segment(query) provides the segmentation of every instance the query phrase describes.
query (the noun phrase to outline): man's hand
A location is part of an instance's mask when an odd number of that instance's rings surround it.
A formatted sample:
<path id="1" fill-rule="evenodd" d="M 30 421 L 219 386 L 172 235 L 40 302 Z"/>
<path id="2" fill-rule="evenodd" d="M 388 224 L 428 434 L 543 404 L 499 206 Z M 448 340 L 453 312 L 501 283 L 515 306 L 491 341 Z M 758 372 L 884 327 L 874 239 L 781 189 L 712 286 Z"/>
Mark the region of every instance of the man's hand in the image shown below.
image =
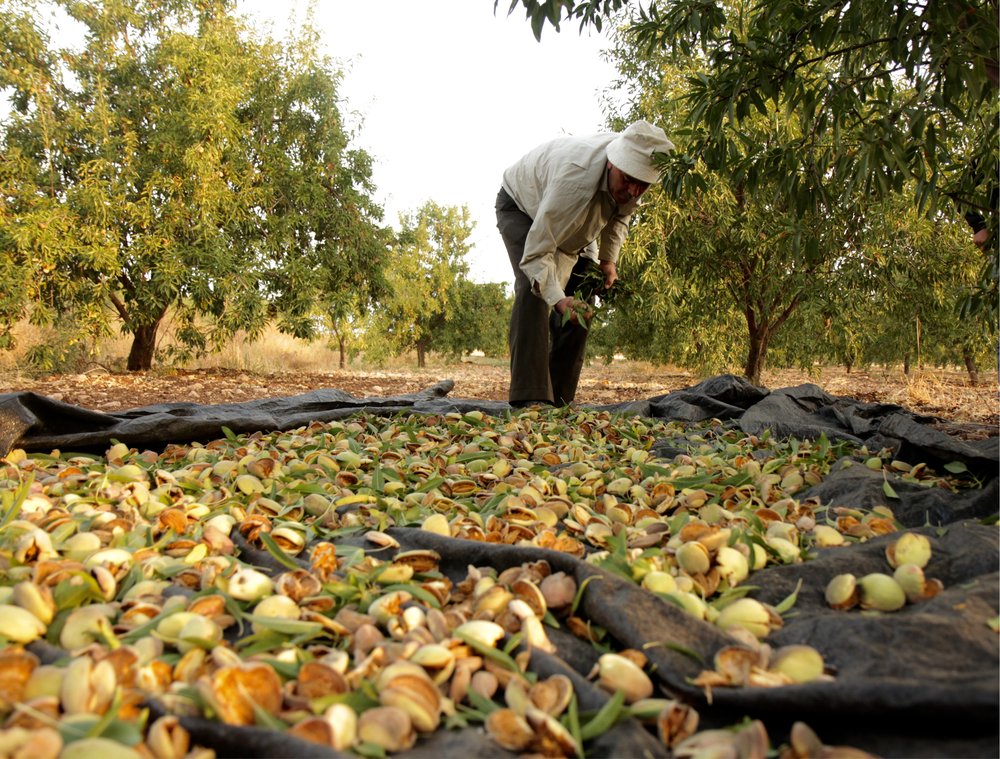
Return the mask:
<path id="1" fill-rule="evenodd" d="M 601 261 L 599 264 L 601 271 L 604 276 L 604 289 L 607 290 L 611 288 L 617 280 L 618 278 L 616 263 L 609 261 Z"/>
<path id="2" fill-rule="evenodd" d="M 574 298 L 570 296 L 567 296 L 556 303 L 554 307 L 557 313 L 563 316 L 569 315 L 569 320 L 575 323 L 581 324 L 586 327 L 593 315 L 593 308 L 585 301 Z"/>

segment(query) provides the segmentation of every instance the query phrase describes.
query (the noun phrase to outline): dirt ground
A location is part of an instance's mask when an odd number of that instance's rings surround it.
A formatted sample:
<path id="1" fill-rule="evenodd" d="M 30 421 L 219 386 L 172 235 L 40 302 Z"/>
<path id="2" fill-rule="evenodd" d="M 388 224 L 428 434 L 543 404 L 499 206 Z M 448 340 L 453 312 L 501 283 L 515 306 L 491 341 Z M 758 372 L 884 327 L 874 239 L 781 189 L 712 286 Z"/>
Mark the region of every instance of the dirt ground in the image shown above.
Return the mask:
<path id="1" fill-rule="evenodd" d="M 419 369 L 355 369 L 321 372 L 258 373 L 228 369 L 162 370 L 140 373 L 111 373 L 101 369 L 82 374 L 31 376 L 9 373 L 0 375 L 0 392 L 30 391 L 93 410 L 115 411 L 168 402 L 231 403 L 268 397 L 293 396 L 321 388 L 337 388 L 358 397 L 383 397 L 419 391 L 447 378 L 456 382 L 450 397 L 505 400 L 508 383 L 507 367 L 484 364 L 460 363 Z M 965 371 L 920 370 L 907 377 L 898 369 L 845 372 L 841 369 L 821 369 L 813 373 L 785 370 L 764 374 L 763 386 L 774 389 L 812 382 L 834 395 L 851 397 L 862 401 L 894 403 L 916 412 L 951 422 L 998 426 L 1000 407 L 996 372 L 982 374 L 979 385 L 972 386 Z M 584 368 L 576 401 L 586 404 L 604 404 L 649 398 L 696 384 L 700 378 L 682 370 L 632 362 L 618 362 L 608 365 L 593 363 Z"/>

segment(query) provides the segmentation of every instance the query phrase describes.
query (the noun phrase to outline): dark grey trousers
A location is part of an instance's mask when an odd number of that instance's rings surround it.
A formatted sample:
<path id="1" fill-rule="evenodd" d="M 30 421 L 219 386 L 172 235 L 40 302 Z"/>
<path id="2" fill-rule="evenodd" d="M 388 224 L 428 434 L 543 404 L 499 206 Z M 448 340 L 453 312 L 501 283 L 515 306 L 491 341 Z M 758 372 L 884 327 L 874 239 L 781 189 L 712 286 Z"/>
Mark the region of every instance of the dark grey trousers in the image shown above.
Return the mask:
<path id="1" fill-rule="evenodd" d="M 514 300 L 508 337 L 510 354 L 511 378 L 509 392 L 509 402 L 546 401 L 562 407 L 574 400 L 584 360 L 588 331 L 575 323 L 562 324 L 562 317 L 546 304 L 544 300 L 532 292 L 531 284 L 520 268 L 526 238 L 533 220 L 518 208 L 505 190 L 501 189 L 496 200 L 497 225 L 507 250 L 515 277 Z M 572 284 L 592 262 L 582 258 L 577 261 L 567 293 L 573 294 Z"/>

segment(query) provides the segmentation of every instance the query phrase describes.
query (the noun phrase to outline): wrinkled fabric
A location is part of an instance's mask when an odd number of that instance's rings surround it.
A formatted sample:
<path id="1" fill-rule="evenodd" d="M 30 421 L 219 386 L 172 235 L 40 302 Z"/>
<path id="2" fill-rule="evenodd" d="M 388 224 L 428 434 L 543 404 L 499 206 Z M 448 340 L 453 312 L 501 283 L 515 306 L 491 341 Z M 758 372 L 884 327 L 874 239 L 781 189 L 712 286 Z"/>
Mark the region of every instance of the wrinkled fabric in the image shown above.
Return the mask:
<path id="1" fill-rule="evenodd" d="M 971 441 L 952 435 L 936 421 L 888 404 L 868 404 L 830 395 L 811 384 L 769 392 L 734 377 L 716 377 L 689 388 L 652 399 L 601 407 L 614 412 L 691 422 L 717 418 L 750 434 L 850 441 L 876 451 L 886 446 L 904 460 L 963 464 L 980 478 L 982 488 L 956 492 L 898 481 L 887 496 L 884 476 L 851 459 L 839 461 L 821 483 L 796 495 L 832 507 L 871 508 L 888 505 L 902 528 L 926 534 L 934 551 L 924 574 L 944 583 L 940 595 L 889 614 L 831 610 L 823 598 L 826 585 L 836 574 L 886 571 L 885 550 L 893 535 L 818 550 L 813 561 L 768 567 L 752 574 L 750 596 L 775 606 L 796 593 L 794 605 L 767 641 L 774 647 L 803 642 L 818 649 L 835 674 L 832 681 L 776 688 L 715 688 L 708 694 L 690 683 L 732 639 L 712 624 L 697 619 L 626 580 L 569 555 L 537 548 L 462 541 L 411 528 L 389 528 L 403 550 L 431 547 L 442 556 L 440 570 L 457 583 L 472 565 L 502 569 L 539 559 L 587 584 L 578 614 L 608 632 L 616 647 L 643 650 L 662 692 L 695 705 L 701 716 L 701 728 L 724 727 L 748 718 L 763 720 L 775 747 L 785 740 L 793 721 L 805 721 L 827 744 L 855 746 L 885 757 L 995 757 L 1000 751 L 996 717 L 1000 711 L 1000 657 L 997 634 L 989 624 L 997 615 L 1000 596 L 1000 545 L 996 524 L 1000 454 L 997 436 Z M 479 409 L 493 415 L 509 411 L 507 403 L 446 397 L 452 386 L 446 380 L 420 393 L 390 398 L 356 398 L 335 389 L 235 405 L 165 404 L 110 414 L 92 412 L 28 393 L 0 395 L 0 430 L 5 448 L 81 450 L 106 446 L 113 438 L 131 445 L 157 446 L 220 437 L 223 426 L 237 432 L 289 429 L 314 421 L 338 419 L 360 410 L 383 415 L 403 411 L 434 413 Z M 196 742 L 215 748 L 219 756 L 341 756 L 336 752 L 267 730 L 232 727 L 197 718 L 183 717 Z M 531 652 L 530 669 L 543 677 L 559 671 L 573 679 L 581 710 L 596 711 L 609 697 L 587 679 L 600 651 L 562 630 L 550 630 L 556 653 Z M 405 757 L 508 756 L 476 726 L 422 737 Z M 649 730 L 631 717 L 588 745 L 589 756 L 670 756 Z M 285 568 L 234 534 L 242 560 L 276 574 Z M 64 654 L 42 642 L 28 646 L 45 662 Z M 655 454 L 668 457 L 679 451 L 674 440 L 654 444 Z M 341 542 L 365 547 L 364 539 L 353 536 Z"/>

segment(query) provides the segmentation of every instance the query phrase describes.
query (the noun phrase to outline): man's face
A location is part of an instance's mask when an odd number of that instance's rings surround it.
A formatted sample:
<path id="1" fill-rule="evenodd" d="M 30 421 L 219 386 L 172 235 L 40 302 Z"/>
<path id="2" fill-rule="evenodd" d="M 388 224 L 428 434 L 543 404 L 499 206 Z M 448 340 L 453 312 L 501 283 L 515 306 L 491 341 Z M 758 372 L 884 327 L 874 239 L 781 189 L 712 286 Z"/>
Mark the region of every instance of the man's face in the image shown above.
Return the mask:
<path id="1" fill-rule="evenodd" d="M 608 185 L 609 191 L 616 203 L 621 206 L 638 199 L 651 185 L 637 179 L 620 170 L 609 161 L 608 166 Z"/>

